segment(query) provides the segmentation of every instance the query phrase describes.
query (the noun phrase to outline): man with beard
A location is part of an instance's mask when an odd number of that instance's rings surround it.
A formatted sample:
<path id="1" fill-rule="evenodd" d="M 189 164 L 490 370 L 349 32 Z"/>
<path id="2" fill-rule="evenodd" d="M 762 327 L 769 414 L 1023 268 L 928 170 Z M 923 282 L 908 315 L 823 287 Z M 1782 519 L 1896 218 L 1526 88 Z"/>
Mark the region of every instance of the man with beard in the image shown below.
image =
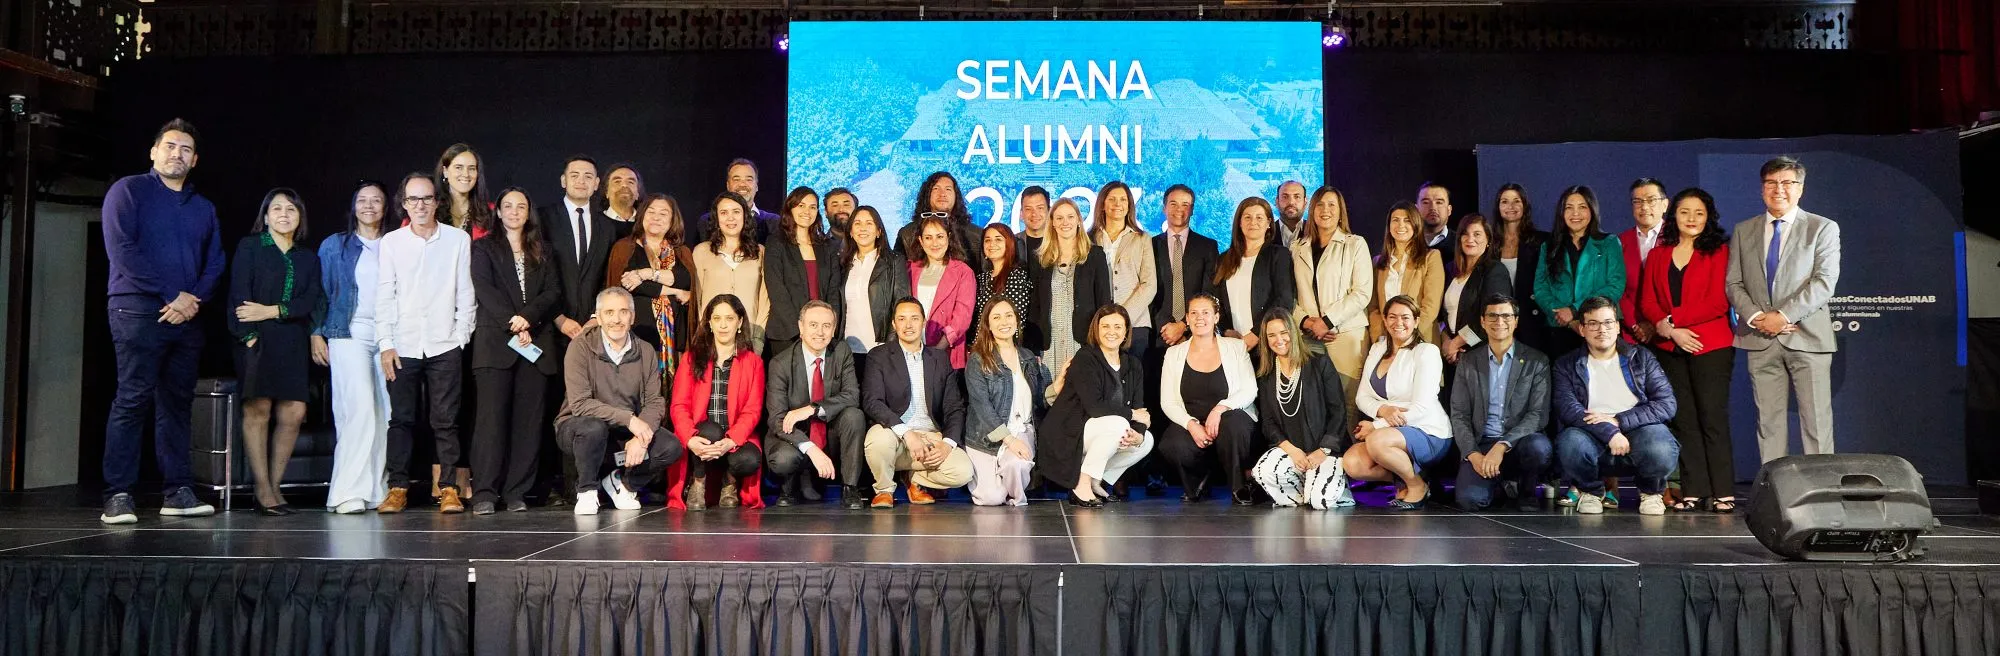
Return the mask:
<path id="1" fill-rule="evenodd" d="M 1279 244 L 1288 245 L 1296 241 L 1303 232 L 1302 223 L 1306 206 L 1306 188 L 1298 180 L 1288 180 L 1280 185 L 1275 205 L 1278 210 L 1278 219 L 1275 226 Z"/>
<path id="2" fill-rule="evenodd" d="M 1018 213 L 1023 229 L 1017 237 L 1017 252 L 1022 262 L 1032 262 L 1038 259 L 1038 253 L 1046 236 L 1049 221 L 1050 205 L 1050 197 L 1047 190 L 1039 186 L 1030 186 L 1021 193 L 1017 203 Z"/>
<path id="3" fill-rule="evenodd" d="M 1449 236 L 1449 226 L 1452 216 L 1448 189 L 1438 183 L 1428 181 L 1419 186 L 1416 203 L 1423 220 L 1423 235 L 1429 247 L 1435 249 L 1442 248 Z"/>
<path id="4" fill-rule="evenodd" d="M 605 194 L 607 206 L 604 212 L 615 224 L 614 237 L 622 237 L 630 233 L 637 219 L 637 201 L 645 195 L 643 182 L 634 165 L 627 163 L 620 163 L 612 166 L 605 180 Z"/>
<path id="5" fill-rule="evenodd" d="M 825 193 L 824 200 L 824 213 L 828 220 L 831 234 L 838 235 L 844 235 L 852 215 L 858 205 L 857 199 L 851 191 L 844 187 L 837 187 Z"/>
<path id="6" fill-rule="evenodd" d="M 755 163 L 748 159 L 738 158 L 731 161 L 726 170 L 725 183 L 726 190 L 739 196 L 751 203 L 748 213 L 756 218 L 745 227 L 745 235 L 759 244 L 765 243 L 770 235 L 776 231 L 780 217 L 776 214 L 755 207 L 756 195 L 759 190 L 759 175 Z M 708 241 L 713 224 L 711 213 L 704 213 L 695 221 L 686 226 L 687 243 L 693 244 Z"/>

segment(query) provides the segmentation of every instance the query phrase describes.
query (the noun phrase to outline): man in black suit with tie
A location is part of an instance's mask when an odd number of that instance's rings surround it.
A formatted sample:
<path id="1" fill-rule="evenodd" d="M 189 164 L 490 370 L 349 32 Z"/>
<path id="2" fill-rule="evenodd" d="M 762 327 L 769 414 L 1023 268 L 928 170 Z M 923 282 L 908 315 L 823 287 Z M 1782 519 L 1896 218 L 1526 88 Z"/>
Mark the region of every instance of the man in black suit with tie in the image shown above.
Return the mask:
<path id="1" fill-rule="evenodd" d="M 755 207 L 757 193 L 760 189 L 759 173 L 755 163 L 745 158 L 738 158 L 731 161 L 726 170 L 725 189 L 750 201 L 753 206 L 749 209 L 754 218 L 745 228 L 745 234 L 760 244 L 767 243 L 769 236 L 778 229 L 780 217 L 776 214 Z M 708 241 L 714 226 L 712 213 L 704 213 L 695 221 L 686 227 L 686 241 L 691 244 Z"/>
<path id="2" fill-rule="evenodd" d="M 1195 197 L 1192 188 L 1176 183 L 1164 193 L 1164 214 L 1166 218 L 1161 232 L 1153 237 L 1154 269 L 1159 279 L 1151 306 L 1152 320 L 1160 338 L 1142 357 L 1148 371 L 1148 380 L 1162 380 L 1160 371 L 1166 349 L 1187 339 L 1191 333 L 1185 320 L 1187 299 L 1210 293 L 1219 261 L 1219 247 L 1216 241 L 1191 230 L 1191 216 Z M 1148 473 L 1147 494 L 1154 496 L 1164 495 L 1165 481 L 1149 455 L 1148 461 L 1140 465 L 1140 470 Z M 1165 416 L 1159 408 L 1159 388 L 1150 385 L 1146 395 L 1149 408 L 1157 416 Z M 1120 484 L 1114 492 L 1122 498 L 1124 485 Z"/>
<path id="3" fill-rule="evenodd" d="M 768 471 L 781 482 L 777 506 L 792 506 L 796 494 L 814 502 L 821 498 L 809 482 L 805 464 L 810 463 L 810 473 L 831 481 L 838 474 L 846 487 L 846 503 L 857 510 L 862 502 L 859 487 L 866 419 L 860 407 L 861 397 L 851 348 L 831 348 L 838 316 L 831 305 L 814 299 L 803 306 L 798 318 L 799 342 L 772 357 L 766 365 L 765 409 L 768 435 L 765 445 Z M 840 458 L 838 468 L 828 451 L 836 451 Z"/>
<path id="4" fill-rule="evenodd" d="M 865 458 L 874 478 L 872 508 L 892 508 L 896 471 L 910 471 L 909 502 L 918 506 L 935 502 L 925 489 L 948 489 L 963 486 L 972 479 L 972 461 L 960 445 L 966 408 L 959 371 L 953 369 L 948 351 L 923 346 L 924 308 L 915 297 L 903 297 L 894 304 L 892 325 L 897 338 L 872 349 L 867 356 L 868 373 L 864 390 L 864 410 L 871 425 L 864 439 Z"/>
<path id="5" fill-rule="evenodd" d="M 541 219 L 549 237 L 565 298 L 562 312 L 555 321 L 566 340 L 573 339 L 595 323 L 592 317 L 596 293 L 603 288 L 611 246 L 616 238 L 616 224 L 595 205 L 594 198 L 599 186 L 597 163 L 586 155 L 574 155 L 566 161 L 560 182 L 565 194 L 561 202 L 541 207 Z"/>

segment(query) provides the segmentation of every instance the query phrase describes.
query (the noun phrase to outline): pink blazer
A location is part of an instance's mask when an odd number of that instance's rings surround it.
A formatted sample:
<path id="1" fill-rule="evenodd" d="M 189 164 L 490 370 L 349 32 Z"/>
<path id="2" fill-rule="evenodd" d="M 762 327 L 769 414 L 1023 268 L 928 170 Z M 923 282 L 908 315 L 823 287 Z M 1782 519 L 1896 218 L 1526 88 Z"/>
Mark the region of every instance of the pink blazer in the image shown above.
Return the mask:
<path id="1" fill-rule="evenodd" d="M 961 369 L 965 366 L 967 346 L 976 298 L 976 280 L 971 268 L 965 262 L 953 260 L 949 262 L 938 287 L 927 316 L 924 339 L 927 345 L 936 345 L 949 349 L 954 368 Z M 908 270 L 912 295 L 917 296 L 923 263 L 909 263 Z"/>

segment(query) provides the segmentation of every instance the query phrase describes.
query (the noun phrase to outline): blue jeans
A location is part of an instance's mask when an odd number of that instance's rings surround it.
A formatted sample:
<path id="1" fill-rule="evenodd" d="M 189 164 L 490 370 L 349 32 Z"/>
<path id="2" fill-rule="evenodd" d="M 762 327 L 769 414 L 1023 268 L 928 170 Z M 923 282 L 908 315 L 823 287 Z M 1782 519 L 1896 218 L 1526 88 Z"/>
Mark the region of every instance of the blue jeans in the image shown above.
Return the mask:
<path id="1" fill-rule="evenodd" d="M 102 472 L 106 485 L 104 497 L 130 492 L 137 480 L 146 422 L 152 421 L 157 462 L 164 479 L 164 491 L 192 485 L 190 442 L 192 402 L 203 338 L 199 324 L 192 322 L 176 325 L 159 321 L 158 300 L 139 297 L 113 297 L 108 306 L 108 321 L 113 342 L 117 369 L 117 388 L 107 421 Z"/>
<path id="2" fill-rule="evenodd" d="M 1547 436 L 1538 432 L 1521 437 L 1507 450 L 1502 458 L 1501 470 L 1497 476 L 1491 479 L 1480 477 L 1469 460 L 1461 460 L 1456 477 L 1455 494 L 1458 507 L 1470 511 L 1485 509 L 1493 505 L 1495 488 L 1504 481 L 1515 481 L 1520 494 L 1528 494 L 1543 477 L 1552 462 L 1553 447 Z M 1483 440 L 1477 447 L 1483 453 L 1491 449 L 1498 440 Z"/>
<path id="3" fill-rule="evenodd" d="M 1629 473 L 1636 477 L 1636 486 L 1641 493 L 1656 494 L 1664 491 L 1667 478 L 1677 466 L 1680 446 L 1664 424 L 1652 424 L 1623 431 L 1631 445 L 1626 456 L 1612 456 L 1608 446 L 1583 429 L 1573 427 L 1564 429 L 1556 440 L 1557 456 L 1564 478 L 1582 493 L 1591 494 L 1602 493 L 1604 474 L 1624 475 Z"/>

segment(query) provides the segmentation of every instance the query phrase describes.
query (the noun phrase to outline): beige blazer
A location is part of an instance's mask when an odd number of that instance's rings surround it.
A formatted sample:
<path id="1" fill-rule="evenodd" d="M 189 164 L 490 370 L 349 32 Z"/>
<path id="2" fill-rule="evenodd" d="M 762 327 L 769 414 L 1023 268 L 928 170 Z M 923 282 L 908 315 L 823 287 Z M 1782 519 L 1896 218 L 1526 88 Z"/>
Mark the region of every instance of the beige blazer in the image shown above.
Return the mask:
<path id="1" fill-rule="evenodd" d="M 1441 307 L 1447 280 L 1444 272 L 1442 251 L 1434 249 L 1427 251 L 1425 258 L 1403 274 L 1401 294 L 1418 301 L 1417 328 L 1420 340 L 1438 343 L 1435 326 Z M 1368 310 L 1368 336 L 1371 343 L 1385 333 L 1382 317 L 1383 306 L 1390 298 L 1383 292 L 1388 272 L 1384 269 L 1371 268 L 1374 274 L 1373 295 Z"/>
<path id="2" fill-rule="evenodd" d="M 1335 236 L 1322 255 L 1317 267 L 1312 259 L 1313 249 L 1308 236 L 1291 243 L 1296 295 L 1293 319 L 1296 323 L 1313 316 L 1323 317 L 1335 331 L 1342 333 L 1365 330 L 1367 323 L 1366 313 L 1373 291 L 1368 245 L 1362 238 L 1348 232 Z"/>

